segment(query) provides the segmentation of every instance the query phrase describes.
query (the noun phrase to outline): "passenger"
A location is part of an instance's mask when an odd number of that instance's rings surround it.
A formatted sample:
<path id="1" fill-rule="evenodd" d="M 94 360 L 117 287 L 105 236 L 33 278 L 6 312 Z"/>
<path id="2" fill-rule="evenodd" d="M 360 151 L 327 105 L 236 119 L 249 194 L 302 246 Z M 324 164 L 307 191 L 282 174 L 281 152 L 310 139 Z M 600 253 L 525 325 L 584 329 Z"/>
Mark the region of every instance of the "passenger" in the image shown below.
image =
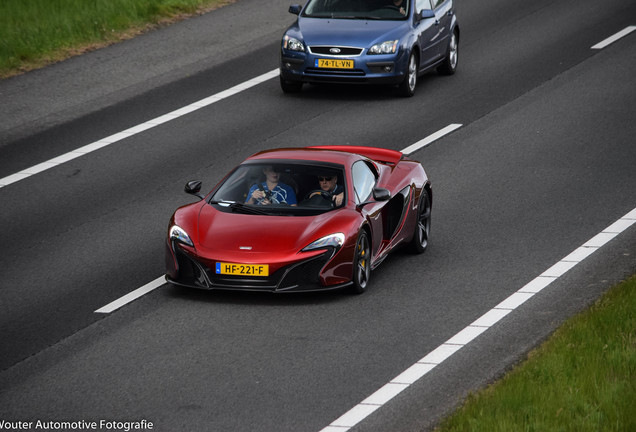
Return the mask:
<path id="1" fill-rule="evenodd" d="M 281 170 L 272 166 L 267 166 L 262 169 L 267 180 L 259 184 L 254 184 L 250 189 L 248 193 L 249 198 L 245 204 L 267 205 L 272 204 L 286 204 L 293 206 L 297 206 L 297 200 L 293 188 L 286 184 L 280 182 Z"/>

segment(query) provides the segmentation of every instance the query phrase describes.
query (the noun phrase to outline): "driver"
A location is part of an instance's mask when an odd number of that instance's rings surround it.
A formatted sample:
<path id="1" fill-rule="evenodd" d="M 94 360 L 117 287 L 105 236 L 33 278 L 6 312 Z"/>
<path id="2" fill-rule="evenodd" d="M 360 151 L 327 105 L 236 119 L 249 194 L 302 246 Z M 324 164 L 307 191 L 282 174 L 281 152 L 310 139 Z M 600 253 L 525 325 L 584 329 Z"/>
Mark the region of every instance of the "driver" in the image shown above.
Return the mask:
<path id="1" fill-rule="evenodd" d="M 321 194 L 324 196 L 326 192 L 336 207 L 340 206 L 342 204 L 344 196 L 344 190 L 343 186 L 337 184 L 337 175 L 326 174 L 328 175 L 319 175 L 318 178 L 320 189 L 312 192 L 309 194 L 308 199 Z"/>
<path id="2" fill-rule="evenodd" d="M 249 198 L 245 204 L 269 205 L 267 204 L 287 204 L 293 206 L 297 206 L 297 200 L 293 188 L 286 184 L 280 182 L 280 176 L 281 172 L 278 168 L 271 166 L 267 166 L 262 169 L 267 181 L 258 184 L 254 184 L 250 189 L 248 193 Z"/>
<path id="3" fill-rule="evenodd" d="M 392 0 L 392 4 L 395 8 L 399 10 L 399 11 L 402 15 L 406 15 L 406 1 L 404 0 Z"/>

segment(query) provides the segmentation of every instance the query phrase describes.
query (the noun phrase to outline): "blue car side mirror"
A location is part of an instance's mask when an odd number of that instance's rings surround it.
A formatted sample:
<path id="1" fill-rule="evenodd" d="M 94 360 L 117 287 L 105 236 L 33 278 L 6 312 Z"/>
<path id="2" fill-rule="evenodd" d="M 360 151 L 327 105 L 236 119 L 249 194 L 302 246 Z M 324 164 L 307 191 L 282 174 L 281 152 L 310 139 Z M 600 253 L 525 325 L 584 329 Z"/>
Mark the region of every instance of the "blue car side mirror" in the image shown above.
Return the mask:
<path id="1" fill-rule="evenodd" d="M 290 5 L 289 10 L 290 13 L 297 15 L 299 15 L 302 9 L 302 6 L 297 4 L 295 5 Z"/>
<path id="2" fill-rule="evenodd" d="M 424 9 L 420 11 L 419 15 L 420 19 L 426 19 L 435 18 L 435 14 L 433 10 L 428 9 Z"/>

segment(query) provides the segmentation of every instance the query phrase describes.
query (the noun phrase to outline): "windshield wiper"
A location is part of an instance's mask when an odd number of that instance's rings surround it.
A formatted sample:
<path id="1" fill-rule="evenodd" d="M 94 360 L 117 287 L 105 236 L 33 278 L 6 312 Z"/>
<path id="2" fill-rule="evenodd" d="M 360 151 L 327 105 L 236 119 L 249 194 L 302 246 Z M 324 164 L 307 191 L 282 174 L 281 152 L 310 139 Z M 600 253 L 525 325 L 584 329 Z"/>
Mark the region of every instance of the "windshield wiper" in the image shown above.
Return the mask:
<path id="1" fill-rule="evenodd" d="M 271 214 L 265 210 L 258 208 L 259 207 L 250 206 L 240 203 L 236 202 L 232 202 L 229 206 L 232 210 L 253 214 L 260 215 L 266 215 Z"/>
<path id="2" fill-rule="evenodd" d="M 334 15 L 330 17 L 333 19 L 340 19 L 361 20 L 381 20 L 382 18 L 375 16 L 361 16 L 353 15 L 349 16 L 345 15 Z"/>
<path id="3" fill-rule="evenodd" d="M 211 200 L 210 199 L 209 204 L 214 204 L 228 206 L 235 203 L 234 201 L 216 200 Z"/>
<path id="4" fill-rule="evenodd" d="M 253 214 L 260 215 L 268 215 L 269 213 L 256 207 L 248 206 L 244 204 L 238 203 L 234 203 L 230 205 L 230 208 L 236 211 Z"/>
<path id="5" fill-rule="evenodd" d="M 249 206 L 239 202 L 234 201 L 216 200 L 212 200 L 208 203 L 220 205 L 224 207 L 228 207 L 233 210 L 238 211 L 245 213 L 261 215 L 269 215 L 270 213 L 265 210 L 253 206 Z"/>

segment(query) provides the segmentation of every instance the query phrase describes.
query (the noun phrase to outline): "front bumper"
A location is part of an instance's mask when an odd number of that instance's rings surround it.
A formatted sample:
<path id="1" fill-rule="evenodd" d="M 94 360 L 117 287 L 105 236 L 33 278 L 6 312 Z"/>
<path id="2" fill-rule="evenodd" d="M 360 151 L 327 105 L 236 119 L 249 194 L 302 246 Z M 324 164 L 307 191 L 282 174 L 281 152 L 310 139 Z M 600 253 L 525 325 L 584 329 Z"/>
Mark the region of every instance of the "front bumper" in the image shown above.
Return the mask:
<path id="1" fill-rule="evenodd" d="M 308 83 L 349 83 L 372 84 L 398 84 L 404 80 L 407 67 L 407 58 L 402 50 L 392 55 L 363 55 L 352 57 L 342 57 L 341 59 L 353 60 L 355 66 L 351 69 L 330 69 L 316 67 L 316 60 L 326 56 L 303 52 L 295 52 L 282 49 L 280 57 L 280 70 L 281 78 L 288 81 L 298 81 Z"/>
<path id="2" fill-rule="evenodd" d="M 352 283 L 341 279 L 327 285 L 321 275 L 325 267 L 335 254 L 335 249 L 326 249 L 323 253 L 288 265 L 278 269 L 267 277 L 245 277 L 215 274 L 213 260 L 206 266 L 205 261 L 184 251 L 178 247 L 172 246 L 166 252 L 166 261 L 167 267 L 166 280 L 173 284 L 195 288 L 210 290 L 214 289 L 252 291 L 283 292 L 304 292 L 337 289 Z"/>

